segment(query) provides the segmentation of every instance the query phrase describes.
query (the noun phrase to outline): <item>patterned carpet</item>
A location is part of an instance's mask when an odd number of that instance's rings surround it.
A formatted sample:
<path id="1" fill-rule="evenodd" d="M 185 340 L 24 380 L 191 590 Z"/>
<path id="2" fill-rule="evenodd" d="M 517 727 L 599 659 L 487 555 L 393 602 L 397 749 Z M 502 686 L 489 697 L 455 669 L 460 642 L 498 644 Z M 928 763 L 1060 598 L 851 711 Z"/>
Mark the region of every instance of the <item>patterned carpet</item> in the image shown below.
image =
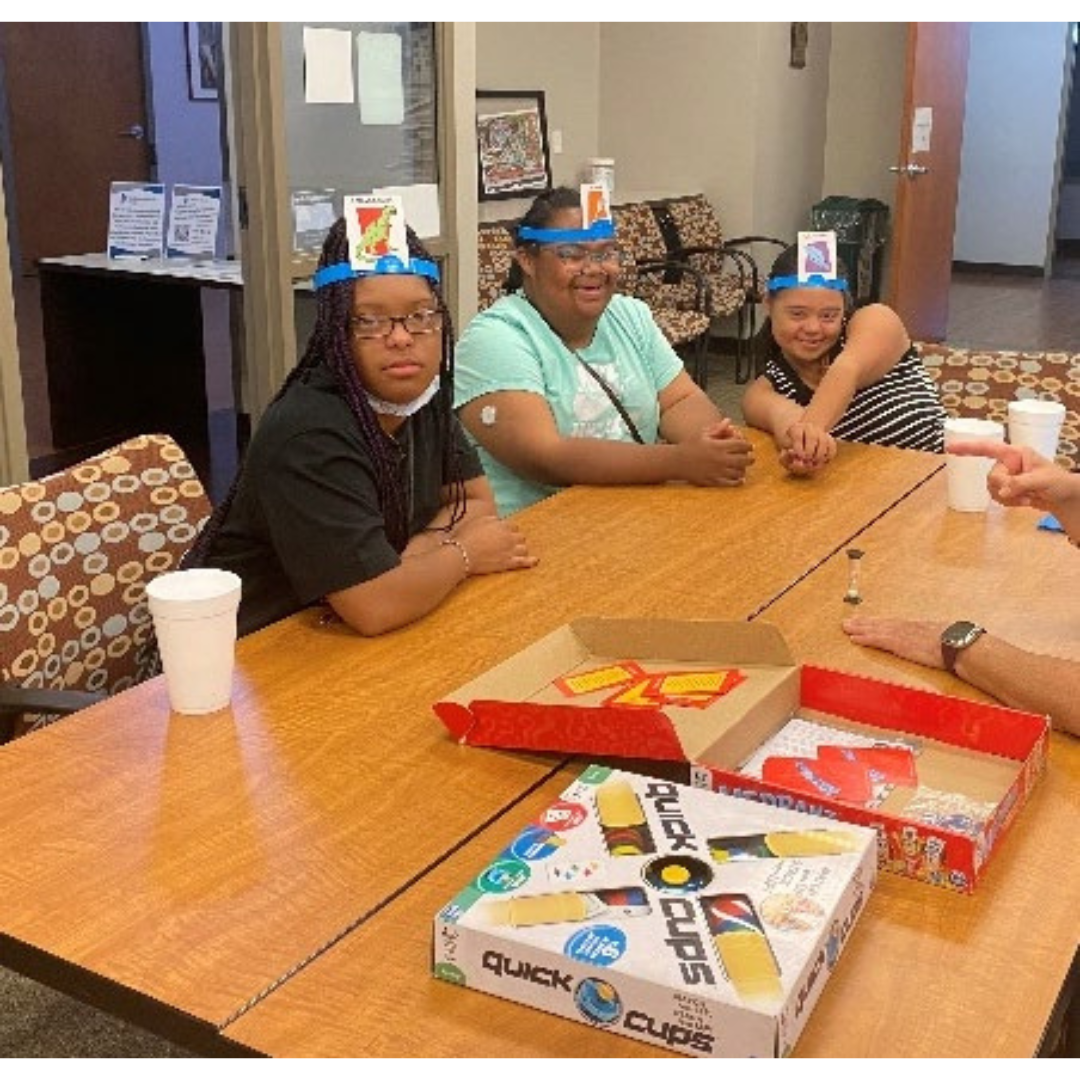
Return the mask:
<path id="1" fill-rule="evenodd" d="M 1080 354 L 1064 352 L 985 351 L 953 348 L 942 344 L 921 343 L 919 347 L 924 364 L 938 386 L 942 401 L 950 415 L 978 417 L 1007 422 L 1008 401 L 1016 399 L 1035 398 L 1062 401 L 1067 408 L 1060 437 L 1057 460 L 1064 468 L 1080 468 Z"/>

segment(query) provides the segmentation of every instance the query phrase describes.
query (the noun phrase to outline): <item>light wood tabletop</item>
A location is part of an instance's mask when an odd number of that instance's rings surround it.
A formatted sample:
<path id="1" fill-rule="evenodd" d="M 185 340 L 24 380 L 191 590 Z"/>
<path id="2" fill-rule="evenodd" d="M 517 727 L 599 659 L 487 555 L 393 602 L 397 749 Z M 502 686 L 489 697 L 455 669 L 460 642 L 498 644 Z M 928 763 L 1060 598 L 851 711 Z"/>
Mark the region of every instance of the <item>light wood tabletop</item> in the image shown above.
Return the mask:
<path id="1" fill-rule="evenodd" d="M 643 488 L 569 490 L 524 512 L 518 519 L 542 561 L 534 571 L 472 579 L 426 620 L 384 637 L 365 640 L 309 610 L 239 642 L 234 701 L 230 710 L 210 717 L 171 717 L 160 677 L 0 750 L 0 961 L 179 1038 L 185 1021 L 218 1028 L 445 858 L 447 853 L 514 805 L 560 766 L 561 758 L 478 750 L 453 744 L 430 710 L 433 701 L 560 624 L 580 614 L 745 619 L 779 595 L 943 466 L 940 457 L 876 447 L 845 447 L 828 474 L 808 482 L 785 477 L 767 440 L 755 434 L 759 460 L 745 485 L 737 489 Z"/>
<path id="2" fill-rule="evenodd" d="M 1029 1056 L 1035 1053 L 1080 941 L 1080 864 L 1072 854 L 1080 811 L 1080 739 L 1053 733 L 1046 774 L 1000 844 L 974 894 L 963 896 L 890 874 L 882 874 L 859 925 L 796 1048 L 797 1056 Z M 1080 659 L 1080 554 L 1060 534 L 1036 529 L 1040 513 L 992 505 L 986 514 L 947 510 L 944 474 L 940 474 L 905 501 L 902 512 L 886 516 L 859 537 L 861 613 L 948 620 L 972 618 L 1021 646 Z M 854 609 L 843 601 L 847 580 L 847 558 L 838 555 L 759 616 L 781 628 L 797 659 L 978 700 L 989 698 L 943 671 L 924 668 L 881 652 L 853 645 L 841 629 L 840 621 Z"/>
<path id="3" fill-rule="evenodd" d="M 1080 872 L 1069 854 L 1080 805 L 1080 740 L 1054 734 L 1047 773 L 1003 843 L 974 895 L 964 895 L 884 872 L 796 1048 L 796 1055 L 819 1057 L 1025 1057 L 1036 1053 L 1077 944 Z M 433 916 L 537 811 L 560 791 L 575 765 L 445 862 L 225 1030 L 237 1042 L 274 1056 L 663 1056 L 663 1051 L 417 974 L 430 963 Z M 1033 621 L 1026 598 L 1040 597 L 1041 644 L 1080 647 L 1075 600 L 1080 557 L 1060 536 L 1035 530 L 1036 514 L 1025 511 L 964 515 L 945 510 L 944 475 L 937 476 L 858 537 L 865 564 L 863 609 L 912 614 L 970 615 L 1021 632 Z M 853 646 L 839 628 L 848 580 L 848 558 L 841 552 L 759 615 L 781 627 L 799 659 L 985 700 L 955 679 Z M 394 970 L 371 970 L 391 941 Z"/>

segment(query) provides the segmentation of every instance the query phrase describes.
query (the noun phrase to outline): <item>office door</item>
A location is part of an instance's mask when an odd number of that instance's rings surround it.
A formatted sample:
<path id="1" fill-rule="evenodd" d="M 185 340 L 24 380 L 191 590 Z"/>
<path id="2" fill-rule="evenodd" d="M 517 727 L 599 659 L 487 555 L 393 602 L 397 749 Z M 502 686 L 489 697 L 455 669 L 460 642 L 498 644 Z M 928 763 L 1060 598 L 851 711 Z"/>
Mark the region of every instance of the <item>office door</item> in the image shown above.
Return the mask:
<path id="1" fill-rule="evenodd" d="M 897 162 L 892 167 L 897 174 L 890 280 L 885 299 L 897 311 L 914 340 L 942 341 L 946 334 L 963 129 L 969 43 L 969 23 L 913 23 L 909 24 L 905 93 Z"/>
<path id="2" fill-rule="evenodd" d="M 150 180 L 152 161 L 145 102 L 142 27 L 139 23 L 9 23 L 0 26 L 0 51 L 8 102 L 11 154 L 5 165 L 14 197 L 16 237 L 23 275 L 33 274 L 37 258 L 105 250 L 107 244 L 109 185 L 114 180 Z"/>

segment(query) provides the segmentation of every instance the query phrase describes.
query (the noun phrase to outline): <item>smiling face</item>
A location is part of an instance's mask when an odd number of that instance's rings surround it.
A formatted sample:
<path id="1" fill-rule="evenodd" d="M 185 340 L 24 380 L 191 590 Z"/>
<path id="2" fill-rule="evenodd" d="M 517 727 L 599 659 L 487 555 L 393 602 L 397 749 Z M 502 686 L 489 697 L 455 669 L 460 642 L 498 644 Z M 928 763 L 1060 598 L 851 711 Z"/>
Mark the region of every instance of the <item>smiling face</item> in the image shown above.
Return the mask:
<path id="1" fill-rule="evenodd" d="M 619 268 L 616 255 L 610 261 L 598 262 L 591 256 L 595 253 L 612 253 L 616 251 L 615 240 L 555 244 L 527 244 L 517 251 L 516 257 L 524 275 L 526 295 L 570 347 L 582 347 L 588 344 L 597 323 L 615 291 Z M 582 229 L 582 215 L 579 208 L 556 210 L 543 227 L 550 229 Z"/>
<path id="2" fill-rule="evenodd" d="M 832 289 L 817 287 L 795 287 L 780 291 L 767 300 L 766 308 L 771 320 L 773 337 L 786 359 L 797 368 L 817 365 L 836 343 L 842 333 L 845 301 L 843 293 Z"/>
<path id="3" fill-rule="evenodd" d="M 353 288 L 350 345 L 353 359 L 362 384 L 371 395 L 395 404 L 406 404 L 418 398 L 438 375 L 442 350 L 442 318 L 419 314 L 439 311 L 439 305 L 430 285 L 424 277 L 408 274 L 381 274 L 357 279 Z M 410 331 L 402 321 L 409 316 L 414 327 L 430 326 L 430 332 Z M 387 333 L 384 325 L 388 316 L 394 318 Z"/>

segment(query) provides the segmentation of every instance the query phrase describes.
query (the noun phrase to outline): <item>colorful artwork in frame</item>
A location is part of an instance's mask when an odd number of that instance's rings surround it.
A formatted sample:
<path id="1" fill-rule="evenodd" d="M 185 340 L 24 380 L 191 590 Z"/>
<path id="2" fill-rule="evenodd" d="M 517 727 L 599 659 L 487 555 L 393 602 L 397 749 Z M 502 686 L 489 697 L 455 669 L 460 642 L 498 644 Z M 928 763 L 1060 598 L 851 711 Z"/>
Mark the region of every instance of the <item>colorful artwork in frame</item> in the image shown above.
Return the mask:
<path id="1" fill-rule="evenodd" d="M 477 90 L 477 135 L 479 170 L 479 197 L 481 201 L 521 197 L 546 191 L 551 185 L 550 160 L 543 91 L 497 91 Z"/>

